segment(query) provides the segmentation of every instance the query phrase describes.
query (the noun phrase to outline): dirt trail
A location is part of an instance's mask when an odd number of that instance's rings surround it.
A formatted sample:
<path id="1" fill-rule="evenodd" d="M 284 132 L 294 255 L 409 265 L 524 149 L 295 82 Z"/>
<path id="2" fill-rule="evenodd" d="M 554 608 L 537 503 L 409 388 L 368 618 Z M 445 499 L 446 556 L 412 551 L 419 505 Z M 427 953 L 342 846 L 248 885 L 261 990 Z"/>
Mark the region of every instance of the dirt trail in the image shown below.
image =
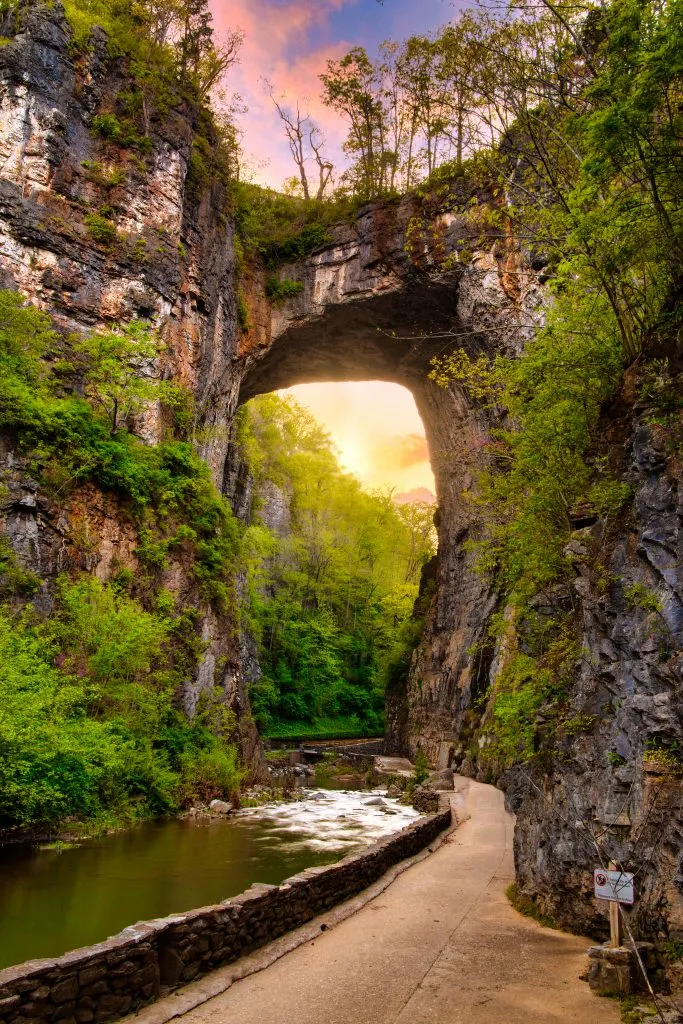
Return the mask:
<path id="1" fill-rule="evenodd" d="M 504 811 L 502 794 L 492 787 L 458 779 L 459 797 L 471 815 L 447 840 L 436 853 L 405 871 L 380 895 L 343 922 L 297 948 L 263 970 L 234 983 L 228 990 L 181 1017 L 182 1024 L 435 1024 L 569 1024 L 617 1024 L 620 1010 L 613 1002 L 596 998 L 579 978 L 585 967 L 588 941 L 544 928 L 514 912 L 503 893 L 513 876 L 512 839 L 513 818 Z"/>

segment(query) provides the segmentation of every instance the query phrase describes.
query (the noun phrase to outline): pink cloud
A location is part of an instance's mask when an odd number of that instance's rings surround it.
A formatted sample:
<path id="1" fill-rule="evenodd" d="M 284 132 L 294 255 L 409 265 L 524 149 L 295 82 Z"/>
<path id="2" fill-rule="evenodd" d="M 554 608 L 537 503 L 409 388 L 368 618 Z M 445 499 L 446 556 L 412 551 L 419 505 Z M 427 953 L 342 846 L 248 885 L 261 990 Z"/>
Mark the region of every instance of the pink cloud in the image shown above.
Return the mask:
<path id="1" fill-rule="evenodd" d="M 313 30 L 323 31 L 331 14 L 355 2 L 355 0 L 296 0 L 274 7 L 270 0 L 213 0 L 214 24 L 218 35 L 234 29 L 241 29 L 245 34 L 240 64 L 230 74 L 225 84 L 225 92 L 238 92 L 248 107 L 248 114 L 242 119 L 245 135 L 245 149 L 256 163 L 256 180 L 278 187 L 294 171 L 280 124 L 262 79 L 272 82 L 278 96 L 290 102 L 300 100 L 302 110 L 309 112 L 324 132 L 333 159 L 340 160 L 345 128 L 343 120 L 321 103 L 319 74 L 324 71 L 328 59 L 339 57 L 349 49 L 350 43 L 337 40 L 310 50 L 310 35 Z"/>

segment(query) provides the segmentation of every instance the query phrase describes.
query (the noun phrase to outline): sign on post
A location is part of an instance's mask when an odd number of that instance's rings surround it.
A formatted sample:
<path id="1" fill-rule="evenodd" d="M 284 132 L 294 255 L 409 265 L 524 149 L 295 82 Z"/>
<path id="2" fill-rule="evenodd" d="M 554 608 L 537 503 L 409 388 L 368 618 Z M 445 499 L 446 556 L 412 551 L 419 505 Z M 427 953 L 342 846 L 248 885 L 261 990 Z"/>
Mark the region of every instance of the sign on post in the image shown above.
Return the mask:
<path id="1" fill-rule="evenodd" d="M 594 870 L 594 896 L 599 899 L 629 905 L 634 904 L 634 875 L 631 873 L 599 868 Z"/>

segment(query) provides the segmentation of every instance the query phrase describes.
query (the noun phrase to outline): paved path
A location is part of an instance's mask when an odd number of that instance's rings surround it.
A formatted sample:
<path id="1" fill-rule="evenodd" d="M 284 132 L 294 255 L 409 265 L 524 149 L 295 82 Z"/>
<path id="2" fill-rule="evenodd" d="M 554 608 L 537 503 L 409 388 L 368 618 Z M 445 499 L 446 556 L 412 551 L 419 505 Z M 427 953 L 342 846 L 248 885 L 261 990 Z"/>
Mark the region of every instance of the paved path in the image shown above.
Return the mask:
<path id="1" fill-rule="evenodd" d="M 458 779 L 471 815 L 434 854 L 403 873 L 380 895 L 348 919 L 291 952 L 262 971 L 236 982 L 229 990 L 180 1018 L 183 1024 L 517 1024 L 617 1024 L 619 1009 L 612 1001 L 596 998 L 578 977 L 585 970 L 588 941 L 543 928 L 515 913 L 503 894 L 512 877 L 512 818 L 504 811 L 502 794 L 491 787 Z"/>

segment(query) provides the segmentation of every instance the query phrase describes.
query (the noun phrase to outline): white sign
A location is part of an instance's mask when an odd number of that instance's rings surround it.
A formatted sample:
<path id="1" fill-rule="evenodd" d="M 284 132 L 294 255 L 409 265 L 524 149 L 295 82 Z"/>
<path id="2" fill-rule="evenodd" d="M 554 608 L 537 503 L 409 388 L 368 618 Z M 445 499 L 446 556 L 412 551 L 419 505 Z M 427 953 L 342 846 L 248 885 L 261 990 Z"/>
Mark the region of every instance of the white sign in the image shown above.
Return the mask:
<path id="1" fill-rule="evenodd" d="M 594 894 L 596 898 L 630 905 L 634 904 L 634 874 L 614 870 L 594 869 Z"/>

